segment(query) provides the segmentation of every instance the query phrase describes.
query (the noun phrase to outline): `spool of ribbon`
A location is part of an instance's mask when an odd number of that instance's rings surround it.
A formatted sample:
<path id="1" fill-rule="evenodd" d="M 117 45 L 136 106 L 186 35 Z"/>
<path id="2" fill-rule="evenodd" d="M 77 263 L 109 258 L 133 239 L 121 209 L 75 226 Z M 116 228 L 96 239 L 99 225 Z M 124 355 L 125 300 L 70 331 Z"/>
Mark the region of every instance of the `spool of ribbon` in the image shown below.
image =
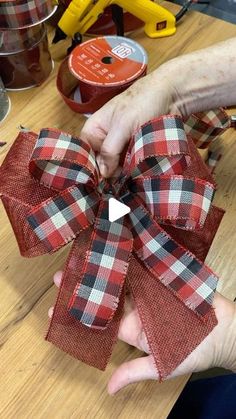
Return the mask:
<path id="1" fill-rule="evenodd" d="M 80 113 L 93 113 L 113 97 L 126 89 L 136 80 L 146 74 L 147 68 L 147 56 L 145 50 L 138 44 L 132 40 L 126 38 L 114 36 L 107 36 L 93 39 L 87 41 L 75 48 L 68 58 L 62 63 L 59 69 L 57 77 L 57 87 L 65 102 L 73 111 Z"/>
<path id="2" fill-rule="evenodd" d="M 40 24 L 30 28 L 26 28 L 15 30 L 8 30 L 0 31 L 1 40 L 0 51 L 0 73 L 3 81 L 6 88 L 14 90 L 19 90 L 39 85 L 43 83 L 52 71 L 53 64 L 48 47 L 47 31 L 44 24 Z"/>
<path id="3" fill-rule="evenodd" d="M 9 1 L 0 0 L 0 29 L 18 29 L 31 26 L 36 24 L 41 23 L 50 17 L 55 11 L 57 6 L 53 2 L 52 0 L 7 0 Z"/>
<path id="4" fill-rule="evenodd" d="M 100 180 L 95 160 L 95 155 L 90 146 L 79 139 L 56 130 L 43 129 L 38 137 L 33 133 L 21 133 L 8 154 L 1 168 L 0 194 L 5 208 L 10 219 L 22 254 L 28 257 L 55 251 L 69 242 L 73 241 L 48 334 L 47 339 L 77 358 L 101 369 L 105 368 L 116 340 L 124 302 L 124 286 L 129 288 L 134 299 L 161 379 L 169 375 L 210 332 L 217 325 L 212 304 L 218 277 L 203 263 L 224 212 L 211 205 L 214 190 L 212 178 L 197 152 L 190 136 L 186 136 L 184 122 L 178 117 L 167 115 L 145 124 L 132 137 L 121 176 L 113 183 Z M 108 212 L 109 200 L 112 196 L 132 209 L 129 214 L 113 222 L 109 221 Z M 217 118 L 225 121 L 226 115 L 223 111 L 217 111 Z M 222 123 L 221 132 L 231 125 Z M 198 128 L 204 136 L 203 126 L 198 122 Z M 213 133 L 210 120 L 206 127 Z"/>

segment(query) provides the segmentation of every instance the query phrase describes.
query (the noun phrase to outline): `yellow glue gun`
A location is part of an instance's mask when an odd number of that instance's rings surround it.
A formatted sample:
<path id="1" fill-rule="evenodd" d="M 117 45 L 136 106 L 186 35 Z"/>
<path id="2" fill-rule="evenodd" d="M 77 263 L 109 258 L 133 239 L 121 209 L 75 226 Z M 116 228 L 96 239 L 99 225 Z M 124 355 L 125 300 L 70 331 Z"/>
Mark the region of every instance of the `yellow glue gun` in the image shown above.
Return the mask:
<path id="1" fill-rule="evenodd" d="M 128 12 L 145 22 L 144 30 L 147 35 L 152 38 L 157 38 L 167 36 L 174 34 L 176 30 L 176 25 L 175 27 L 176 20 L 174 15 L 163 7 L 159 5 L 151 0 L 72 0 L 71 2 L 59 21 L 58 26 L 65 35 L 73 37 L 75 33 L 80 33 L 81 35 L 87 32 L 88 30 L 97 20 L 103 13 L 105 8 L 111 5 L 116 4 Z"/>

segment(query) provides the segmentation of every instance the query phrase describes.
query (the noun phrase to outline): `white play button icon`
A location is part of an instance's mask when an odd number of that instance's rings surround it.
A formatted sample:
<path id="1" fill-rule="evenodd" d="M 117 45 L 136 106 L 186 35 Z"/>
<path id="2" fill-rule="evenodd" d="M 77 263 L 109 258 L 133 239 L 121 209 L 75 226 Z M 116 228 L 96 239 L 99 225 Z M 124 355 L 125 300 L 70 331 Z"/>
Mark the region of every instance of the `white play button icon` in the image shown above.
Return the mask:
<path id="1" fill-rule="evenodd" d="M 108 213 L 109 221 L 112 222 L 117 220 L 130 212 L 130 208 L 126 205 L 120 202 L 114 198 L 110 198 L 109 201 Z"/>

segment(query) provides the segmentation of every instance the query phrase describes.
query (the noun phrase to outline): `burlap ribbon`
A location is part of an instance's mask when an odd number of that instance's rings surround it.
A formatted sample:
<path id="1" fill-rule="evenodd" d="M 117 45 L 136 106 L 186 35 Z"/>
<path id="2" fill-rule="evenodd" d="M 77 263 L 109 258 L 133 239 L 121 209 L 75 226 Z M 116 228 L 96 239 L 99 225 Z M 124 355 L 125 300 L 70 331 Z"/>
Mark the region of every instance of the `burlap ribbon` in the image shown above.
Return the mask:
<path id="1" fill-rule="evenodd" d="M 80 140 L 69 135 L 55 130 L 42 130 L 35 144 L 36 134 L 22 134 L 29 140 L 26 146 L 18 139 L 6 158 L 1 169 L 3 182 L 0 189 L 3 202 L 10 218 L 23 255 L 31 256 L 46 252 L 52 252 L 74 239 L 67 263 L 47 339 L 83 361 L 102 369 L 106 366 L 116 338 L 123 307 L 125 281 L 134 298 L 161 378 L 165 377 L 208 335 L 217 322 L 211 306 L 218 278 L 201 262 L 205 257 L 223 214 L 221 210 L 210 206 L 213 194 L 213 181 L 198 155 L 189 137 L 185 133 L 186 127 L 181 118 L 169 115 L 159 118 L 144 125 L 132 137 L 120 177 L 112 183 L 100 181 L 96 165 L 95 156 L 91 148 Z M 113 222 L 109 221 L 108 212 L 109 200 L 113 197 L 129 206 L 131 213 Z M 221 123 L 219 128 L 222 132 L 231 125 L 225 113 L 218 111 L 218 118 Z M 30 150 L 34 147 L 29 166 L 31 174 L 44 186 L 39 185 L 25 172 Z M 25 189 L 13 192 L 13 178 Z M 16 227 L 20 220 L 24 220 L 23 236 Z M 22 167 L 16 169 L 15 162 L 21 156 L 24 161 Z M 210 118 L 207 124 L 213 136 L 213 128 Z M 24 203 L 19 211 L 19 205 L 24 195 Z"/>

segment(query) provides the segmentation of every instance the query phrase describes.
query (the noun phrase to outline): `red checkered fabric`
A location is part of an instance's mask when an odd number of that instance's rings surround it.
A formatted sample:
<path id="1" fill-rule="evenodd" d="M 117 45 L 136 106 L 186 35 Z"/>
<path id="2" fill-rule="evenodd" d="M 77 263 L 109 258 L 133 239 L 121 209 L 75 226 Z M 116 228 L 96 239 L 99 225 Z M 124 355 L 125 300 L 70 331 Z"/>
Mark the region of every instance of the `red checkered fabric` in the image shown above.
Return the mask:
<path id="1" fill-rule="evenodd" d="M 223 215 L 223 211 L 212 205 L 204 224 L 205 215 L 213 190 L 211 184 L 212 178 L 196 150 L 190 137 L 179 145 L 176 141 L 176 130 L 167 131 L 168 145 L 161 147 L 162 154 L 153 154 L 155 139 L 164 144 L 163 127 L 166 123 L 177 127 L 178 133 L 184 140 L 184 126 L 168 115 L 145 125 L 145 153 L 135 156 L 134 148 L 130 147 L 125 162 L 125 170 L 114 184 L 98 179 L 92 150 L 82 142 L 69 136 L 62 147 L 60 133 L 48 130 L 38 138 L 34 133 L 20 133 L 1 166 L 0 191 L 2 201 L 13 228 L 22 256 L 31 257 L 54 251 L 74 238 L 67 261 L 49 329 L 46 339 L 76 358 L 100 369 L 105 369 L 116 340 L 123 311 L 126 286 L 134 299 L 160 379 L 167 378 L 201 342 L 211 333 L 217 322 L 211 303 L 217 279 L 213 273 L 198 260 L 204 261 Z M 107 205 L 111 196 L 133 207 L 132 213 L 112 223 L 108 222 Z M 129 170 L 130 156 L 136 157 L 137 171 L 134 166 Z M 186 167 L 191 155 L 191 163 L 182 174 L 180 166 Z M 29 159 L 33 151 L 30 167 L 33 177 L 28 172 Z M 171 143 L 173 147 L 172 153 L 166 153 Z M 133 136 L 132 145 L 136 144 Z M 143 168 L 145 175 L 140 174 Z"/>
<path id="2" fill-rule="evenodd" d="M 124 224 L 123 217 L 111 223 L 108 218 L 108 206 L 109 194 L 106 199 L 101 201 L 97 219 L 95 223 L 91 246 L 89 250 L 82 270 L 83 274 L 81 281 L 77 286 L 69 305 L 70 313 L 87 326 L 100 329 L 106 328 L 109 322 L 113 317 L 118 305 L 122 289 L 128 268 L 128 263 L 132 247 L 132 237 L 129 230 Z"/>
<path id="3" fill-rule="evenodd" d="M 164 174 L 175 174 L 182 173 L 189 163 L 188 147 L 187 138 L 183 127 L 183 123 L 181 118 L 177 116 L 167 116 L 164 118 L 158 118 L 143 125 L 134 135 L 131 140 L 124 165 L 124 171 L 131 174 L 133 178 L 140 176 L 158 176 Z"/>
<path id="4" fill-rule="evenodd" d="M 193 114 L 185 121 L 185 130 L 186 134 L 189 134 L 195 143 L 196 147 L 204 149 L 208 147 L 212 141 L 213 141 L 220 135 L 229 128 L 232 124 L 231 120 L 227 114 L 223 109 L 216 109 L 205 113 L 201 113 Z"/>
<path id="5" fill-rule="evenodd" d="M 128 194 L 122 199 L 124 203 L 130 207 L 131 211 L 129 215 L 131 221 L 132 227 L 131 231 L 134 239 L 134 249 L 138 256 L 157 279 L 159 280 L 189 307 L 195 311 L 199 316 L 204 316 L 208 313 L 212 303 L 217 284 L 218 279 L 209 268 L 200 261 L 196 259 L 196 257 L 173 240 L 150 215 L 136 195 Z"/>
<path id="6" fill-rule="evenodd" d="M 157 222 L 163 222 L 187 229 L 202 228 L 209 210 L 214 190 L 213 185 L 201 179 L 189 179 L 177 174 L 182 172 L 189 163 L 188 142 L 181 118 L 174 116 L 164 116 L 145 124 L 132 138 L 126 157 L 122 174 L 113 184 L 98 180 L 94 153 L 88 145 L 79 140 L 59 131 L 42 130 L 37 141 L 29 166 L 31 172 L 43 185 L 60 191 L 57 195 L 43 202 L 29 212 L 28 221 L 37 236 L 50 251 L 54 251 L 69 241 L 76 238 L 83 229 L 94 223 L 94 231 L 79 280 L 69 304 L 69 312 L 87 326 L 104 330 L 113 317 L 116 310 L 126 274 L 133 241 L 135 251 L 158 281 L 159 280 L 193 311 L 202 317 L 209 313 L 217 281 L 216 276 L 204 265 L 169 236 Z M 131 213 L 111 223 L 108 217 L 108 201 L 112 196 L 131 207 Z"/>
<path id="7" fill-rule="evenodd" d="M 159 177 L 136 179 L 130 184 L 130 189 L 134 194 L 138 194 L 148 209 L 156 218 L 161 223 L 174 225 L 177 227 L 187 230 L 195 230 L 203 227 L 214 195 L 214 189 L 210 183 L 197 178 L 193 179 L 187 179 L 180 175 L 170 176 L 163 175 Z"/>
<path id="8" fill-rule="evenodd" d="M 37 236 L 43 243 L 49 252 L 54 252 L 75 238 L 79 233 L 90 225 L 94 223 L 98 208 L 100 199 L 100 197 L 96 191 L 91 191 L 83 185 L 79 187 L 73 186 L 68 188 L 59 195 L 54 198 L 51 198 L 34 208 L 28 215 L 27 219 Z"/>
<path id="9" fill-rule="evenodd" d="M 5 29 L 12 28 L 16 29 L 21 28 L 39 23 L 46 18 L 52 13 L 54 6 L 53 1 L 49 0 L 12 0 L 8 1 L 0 1 L 0 28 Z"/>
<path id="10" fill-rule="evenodd" d="M 97 164 L 96 166 L 95 154 L 90 147 L 79 139 L 68 134 L 54 129 L 43 129 L 40 133 L 29 163 L 29 170 L 33 177 L 39 180 L 39 183 L 56 190 L 63 190 L 68 187 L 77 184 L 91 184 L 94 186 L 98 178 Z"/>

